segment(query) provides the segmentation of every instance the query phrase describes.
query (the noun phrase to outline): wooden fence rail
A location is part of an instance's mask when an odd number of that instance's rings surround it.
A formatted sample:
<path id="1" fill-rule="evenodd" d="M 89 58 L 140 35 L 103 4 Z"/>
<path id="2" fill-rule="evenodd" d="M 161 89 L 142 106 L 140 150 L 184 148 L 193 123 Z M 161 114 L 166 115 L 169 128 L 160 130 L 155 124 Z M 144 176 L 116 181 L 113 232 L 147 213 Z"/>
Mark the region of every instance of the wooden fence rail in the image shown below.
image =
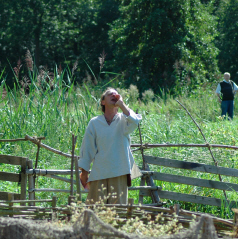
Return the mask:
<path id="1" fill-rule="evenodd" d="M 144 159 L 146 163 L 164 167 L 177 168 L 184 170 L 196 171 L 201 172 L 219 175 L 223 175 L 233 177 L 238 177 L 238 170 L 236 169 L 226 168 L 222 167 L 191 162 L 187 162 L 163 158 L 144 155 Z M 163 173 L 157 172 L 147 172 L 152 175 L 153 175 L 153 179 L 156 180 L 174 183 L 183 184 L 214 189 L 220 190 L 231 191 L 238 191 L 238 185 L 233 183 L 223 182 L 212 180 L 203 179 L 177 175 Z M 160 198 L 167 199 L 189 202 L 193 203 L 210 205 L 217 206 L 228 205 L 231 207 L 237 207 L 237 201 L 231 201 L 210 197 L 200 196 L 160 190 L 158 191 Z M 144 196 L 150 196 L 149 192 L 142 189 L 139 193 Z"/>

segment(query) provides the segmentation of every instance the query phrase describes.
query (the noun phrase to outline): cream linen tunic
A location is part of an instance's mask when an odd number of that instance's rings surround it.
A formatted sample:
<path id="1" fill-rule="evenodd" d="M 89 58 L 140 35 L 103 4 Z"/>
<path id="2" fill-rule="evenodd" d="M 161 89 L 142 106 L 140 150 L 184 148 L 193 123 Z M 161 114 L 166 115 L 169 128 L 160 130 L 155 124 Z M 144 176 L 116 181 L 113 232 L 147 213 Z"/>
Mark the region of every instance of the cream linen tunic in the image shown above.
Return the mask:
<path id="1" fill-rule="evenodd" d="M 87 127 L 82 144 L 80 154 L 80 158 L 78 162 L 79 168 L 83 168 L 84 170 L 89 171 L 91 163 L 93 162 L 92 168 L 89 177 L 88 182 L 103 179 L 117 177 L 122 175 L 131 174 L 131 171 L 134 164 L 134 160 L 130 148 L 130 138 L 129 134 L 133 132 L 137 128 L 138 124 L 142 118 L 141 115 L 135 114 L 131 109 L 129 117 L 121 113 L 116 114 L 113 119 L 112 123 L 108 125 L 105 119 L 104 115 L 97 116 L 91 119 Z"/>

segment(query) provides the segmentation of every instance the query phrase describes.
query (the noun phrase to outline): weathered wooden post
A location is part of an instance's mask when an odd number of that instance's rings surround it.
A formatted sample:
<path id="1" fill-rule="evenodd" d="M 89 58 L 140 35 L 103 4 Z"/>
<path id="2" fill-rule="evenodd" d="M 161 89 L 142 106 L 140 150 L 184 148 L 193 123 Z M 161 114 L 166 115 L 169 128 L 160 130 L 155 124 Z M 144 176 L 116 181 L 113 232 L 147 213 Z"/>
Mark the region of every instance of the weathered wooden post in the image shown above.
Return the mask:
<path id="1" fill-rule="evenodd" d="M 75 146 L 75 142 L 76 140 L 74 135 L 72 135 L 72 150 L 71 165 L 71 188 L 70 195 L 73 196 L 73 188 L 74 184 L 73 180 L 74 170 L 73 172 L 74 168 L 74 156 Z"/>
<path id="2" fill-rule="evenodd" d="M 73 169 L 75 166 L 76 182 L 77 190 L 77 194 L 79 195 L 78 199 L 81 200 L 81 190 L 80 183 L 79 172 L 78 163 L 78 159 L 79 158 L 75 157 L 75 148 L 77 137 L 77 136 L 72 135 L 72 150 L 71 167 L 71 196 L 73 196 L 73 184 L 74 186 L 73 173 L 74 175 Z"/>
<path id="3" fill-rule="evenodd" d="M 55 196 L 53 196 L 52 201 L 52 208 L 56 208 L 57 201 L 57 197 Z"/>
<path id="4" fill-rule="evenodd" d="M 52 208 L 53 210 L 51 220 L 52 218 L 52 222 L 54 219 L 57 219 L 57 211 L 56 207 L 57 201 L 57 197 L 55 196 L 53 196 L 52 201 Z"/>
<path id="5" fill-rule="evenodd" d="M 68 198 L 68 203 L 69 207 L 71 204 L 71 203 L 75 202 L 76 197 L 75 196 L 71 196 L 71 194 Z M 68 221 L 70 221 L 72 217 L 72 211 L 70 207 L 68 216 Z"/>
<path id="6" fill-rule="evenodd" d="M 20 200 L 26 200 L 27 183 L 27 176 L 26 172 L 27 166 L 27 161 L 29 161 L 25 158 L 21 158 L 21 191 Z M 25 203 L 21 203 L 21 206 L 25 206 Z"/>
<path id="7" fill-rule="evenodd" d="M 130 219 L 132 215 L 133 210 L 133 206 L 132 208 L 134 201 L 134 199 L 133 198 L 129 198 L 128 200 L 128 204 L 129 206 L 127 212 L 127 219 Z"/>
<path id="8" fill-rule="evenodd" d="M 35 188 L 34 181 L 34 176 L 32 174 L 28 174 L 28 188 L 29 200 L 35 200 L 35 193 L 33 189 Z M 32 160 L 28 160 L 27 165 L 28 163 L 28 169 L 33 169 L 33 164 Z M 30 206 L 35 206 L 35 203 L 34 202 L 30 202 L 29 205 Z"/>
<path id="9" fill-rule="evenodd" d="M 78 198 L 81 202 L 82 199 L 81 194 L 81 188 L 79 174 L 78 159 L 79 158 L 75 158 L 74 163 L 75 161 L 75 170 L 76 178 L 77 194 L 79 195 Z M 76 145 L 77 136 L 75 138 L 75 143 Z"/>
<path id="10" fill-rule="evenodd" d="M 176 215 L 179 215 L 180 207 L 180 205 L 179 204 L 175 204 L 174 207 L 174 211 Z"/>
<path id="11" fill-rule="evenodd" d="M 37 139 L 37 148 L 36 159 L 34 169 L 37 169 L 38 165 L 39 156 L 41 145 L 41 138 L 43 139 L 44 139 L 46 138 L 42 137 L 38 138 Z M 36 182 L 36 174 L 34 174 L 33 177 L 33 187 L 31 188 L 35 188 Z M 34 196 L 34 200 L 35 198 L 35 192 L 33 192 Z M 35 203 L 34 204 L 35 206 Z"/>
<path id="12" fill-rule="evenodd" d="M 11 217 L 13 217 L 14 213 L 13 215 L 13 206 L 14 205 L 12 201 L 13 201 L 14 201 L 14 194 L 12 193 L 8 193 L 8 201 L 10 201 L 12 202 L 9 202 L 9 208 L 10 212 L 12 211 L 12 213 L 8 213 L 10 214 L 8 215 Z"/>
<path id="13" fill-rule="evenodd" d="M 144 155 L 143 143 L 141 133 L 140 124 L 138 124 L 138 127 L 140 139 L 140 144 L 141 144 L 140 148 L 143 161 L 143 170 L 150 171 L 149 165 L 145 162 Z M 145 180 L 147 184 L 147 186 L 155 186 L 153 179 L 154 178 L 150 175 L 143 176 L 141 177 L 141 181 L 140 186 L 145 186 Z M 159 203 L 160 201 L 160 200 L 159 196 L 158 191 L 154 190 L 150 190 L 151 194 L 152 202 L 155 203 Z M 139 195 L 139 203 L 142 203 L 143 205 L 143 197 L 141 193 Z M 138 113 L 138 110 L 135 112 Z"/>

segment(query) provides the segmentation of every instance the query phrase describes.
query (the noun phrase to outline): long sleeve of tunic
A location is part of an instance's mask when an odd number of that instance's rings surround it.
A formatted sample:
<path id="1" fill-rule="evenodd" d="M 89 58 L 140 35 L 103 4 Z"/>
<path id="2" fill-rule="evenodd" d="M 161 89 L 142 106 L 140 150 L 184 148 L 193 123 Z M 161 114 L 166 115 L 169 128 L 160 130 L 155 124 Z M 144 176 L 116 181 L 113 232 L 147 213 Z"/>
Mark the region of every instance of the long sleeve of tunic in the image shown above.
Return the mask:
<path id="1" fill-rule="evenodd" d="M 89 123 L 85 133 L 80 152 L 79 167 L 85 169 L 83 170 L 89 171 L 91 163 L 93 163 L 90 175 L 88 181 L 92 181 L 109 178 L 116 177 L 127 174 L 130 174 L 134 163 L 134 160 L 130 148 L 130 138 L 129 134 L 133 132 L 137 127 L 141 119 L 141 115 L 135 114 L 131 109 L 129 117 L 121 113 L 116 114 L 111 124 L 109 126 L 105 119 L 104 115 L 102 115 L 92 118 Z"/>

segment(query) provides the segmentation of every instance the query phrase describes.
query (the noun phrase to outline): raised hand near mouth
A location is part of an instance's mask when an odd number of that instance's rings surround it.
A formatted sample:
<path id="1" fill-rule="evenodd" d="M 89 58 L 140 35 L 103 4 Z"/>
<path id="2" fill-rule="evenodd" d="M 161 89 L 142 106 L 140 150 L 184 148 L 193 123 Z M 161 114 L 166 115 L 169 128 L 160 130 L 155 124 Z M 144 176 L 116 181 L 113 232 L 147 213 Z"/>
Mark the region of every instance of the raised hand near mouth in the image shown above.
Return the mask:
<path id="1" fill-rule="evenodd" d="M 119 107 L 124 103 L 121 95 L 117 94 L 118 95 L 115 95 L 116 100 L 117 100 L 115 104 L 115 106 L 118 106 Z"/>
<path id="2" fill-rule="evenodd" d="M 115 97 L 117 99 L 117 103 L 116 101 L 115 106 L 119 107 L 123 112 L 125 115 L 129 116 L 130 114 L 129 109 L 125 104 L 123 101 L 122 96 L 118 94 L 116 94 Z"/>

